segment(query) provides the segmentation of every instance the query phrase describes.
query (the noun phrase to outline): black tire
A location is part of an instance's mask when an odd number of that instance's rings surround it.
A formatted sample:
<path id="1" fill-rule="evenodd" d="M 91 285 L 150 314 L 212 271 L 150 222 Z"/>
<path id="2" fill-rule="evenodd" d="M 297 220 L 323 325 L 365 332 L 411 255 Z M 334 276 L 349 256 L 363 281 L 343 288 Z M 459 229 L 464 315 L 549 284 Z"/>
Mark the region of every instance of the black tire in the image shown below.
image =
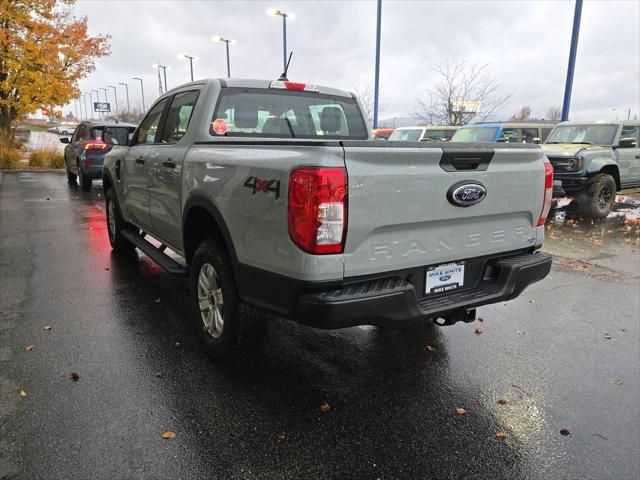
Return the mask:
<path id="1" fill-rule="evenodd" d="M 109 188 L 106 193 L 105 197 L 106 203 L 106 216 L 108 236 L 112 249 L 116 252 L 131 251 L 135 248 L 133 244 L 128 241 L 121 233 L 125 230 L 136 230 L 135 227 L 125 221 L 122 217 L 114 188 Z"/>
<path id="2" fill-rule="evenodd" d="M 233 273 L 228 255 L 225 248 L 213 239 L 204 239 L 196 250 L 191 263 L 191 281 L 192 323 L 199 342 L 208 356 L 215 361 L 224 361 L 230 363 L 253 351 L 258 345 L 263 335 L 268 319 L 268 315 L 262 311 L 240 301 L 238 297 Z M 223 310 L 220 315 L 223 319 L 223 325 L 219 332 L 214 331 L 214 327 L 207 327 L 201 309 L 201 304 L 199 298 L 199 280 L 203 271 L 207 269 L 206 265 L 213 267 L 216 283 L 211 289 L 221 293 Z M 214 293 L 210 293 L 210 297 L 214 298 Z M 211 300 L 202 300 L 206 303 Z"/>
<path id="3" fill-rule="evenodd" d="M 79 161 L 77 165 L 78 171 L 78 179 L 81 189 L 85 191 L 90 191 L 92 186 L 92 179 L 84 174 L 82 170 Z"/>
<path id="4" fill-rule="evenodd" d="M 76 184 L 77 176 L 72 172 L 71 171 L 65 161 L 65 166 L 67 179 L 69 184 L 75 185 Z"/>
<path id="5" fill-rule="evenodd" d="M 615 203 L 616 187 L 616 183 L 614 179 L 611 175 L 604 173 L 600 173 L 591 177 L 578 197 L 580 212 L 584 215 L 593 218 L 605 218 L 611 211 Z"/>

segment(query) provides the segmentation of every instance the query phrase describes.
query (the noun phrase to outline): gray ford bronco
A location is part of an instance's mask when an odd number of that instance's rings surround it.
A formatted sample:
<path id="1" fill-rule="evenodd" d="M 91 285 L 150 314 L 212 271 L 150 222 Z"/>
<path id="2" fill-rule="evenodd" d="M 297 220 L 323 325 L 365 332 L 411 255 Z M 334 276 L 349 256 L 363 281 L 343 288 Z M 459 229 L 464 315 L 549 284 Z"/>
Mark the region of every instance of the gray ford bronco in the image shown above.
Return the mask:
<path id="1" fill-rule="evenodd" d="M 604 218 L 610 213 L 614 205 L 616 192 L 621 189 L 640 186 L 640 121 L 634 120 L 620 121 L 593 122 L 573 121 L 557 124 L 542 147 L 554 168 L 554 196 L 567 196 L 576 198 L 582 214 L 595 218 Z"/>
<path id="2" fill-rule="evenodd" d="M 191 278 L 193 325 L 200 341 L 211 358 L 231 360 L 256 343 L 270 313 L 319 328 L 333 329 L 368 324 L 383 327 L 399 327 L 428 318 L 442 325 L 474 320 L 476 306 L 514 299 L 528 285 L 545 277 L 550 270 L 551 256 L 538 250 L 544 239 L 544 223 L 551 204 L 553 171 L 538 145 L 514 144 L 381 143 L 372 141 L 357 98 L 350 92 L 286 81 L 218 79 L 188 83 L 161 96 L 150 109 L 126 146 L 114 146 L 106 159 L 103 173 L 109 238 L 114 251 L 126 251 L 137 247 L 171 274 Z"/>

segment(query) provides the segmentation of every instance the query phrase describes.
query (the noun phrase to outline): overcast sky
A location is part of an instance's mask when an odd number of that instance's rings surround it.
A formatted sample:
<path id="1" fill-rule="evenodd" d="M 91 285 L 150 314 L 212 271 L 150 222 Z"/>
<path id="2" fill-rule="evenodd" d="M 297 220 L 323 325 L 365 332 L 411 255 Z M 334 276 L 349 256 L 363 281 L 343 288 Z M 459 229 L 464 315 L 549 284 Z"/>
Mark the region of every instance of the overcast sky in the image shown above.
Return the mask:
<path id="1" fill-rule="evenodd" d="M 282 28 L 280 19 L 265 14 L 268 7 L 276 7 L 296 15 L 288 24 L 288 48 L 295 51 L 289 72 L 289 79 L 350 89 L 358 85 L 374 84 L 376 1 L 165 1 L 153 0 L 103 1 L 79 0 L 75 7 L 76 14 L 89 16 L 89 32 L 111 34 L 111 56 L 97 61 L 95 72 L 79 83 L 83 92 L 128 81 L 132 104 L 140 106 L 139 84 L 130 77 L 143 77 L 147 104 L 158 95 L 157 74 L 151 65 L 158 61 L 172 68 L 167 73 L 169 89 L 189 80 L 188 61 L 176 58 L 179 51 L 198 56 L 194 69 L 196 78 L 227 76 L 224 44 L 210 42 L 210 36 L 219 34 L 238 41 L 231 48 L 231 72 L 234 77 L 275 78 L 282 72 Z M 574 9 L 574 1 L 490 1 L 383 0 L 381 58 L 381 100 L 386 106 L 381 118 L 408 116 L 417 101 L 438 79 L 433 66 L 450 56 L 471 62 L 489 64 L 504 96 L 511 95 L 498 117 L 505 119 L 524 105 L 530 105 L 534 116 L 543 117 L 548 107 L 562 104 Z M 640 114 L 640 0 L 585 0 L 583 8 L 571 109 L 571 119 L 600 119 L 625 118 L 629 107 L 632 117 Z M 124 102 L 124 87 L 119 88 L 119 101 Z"/>

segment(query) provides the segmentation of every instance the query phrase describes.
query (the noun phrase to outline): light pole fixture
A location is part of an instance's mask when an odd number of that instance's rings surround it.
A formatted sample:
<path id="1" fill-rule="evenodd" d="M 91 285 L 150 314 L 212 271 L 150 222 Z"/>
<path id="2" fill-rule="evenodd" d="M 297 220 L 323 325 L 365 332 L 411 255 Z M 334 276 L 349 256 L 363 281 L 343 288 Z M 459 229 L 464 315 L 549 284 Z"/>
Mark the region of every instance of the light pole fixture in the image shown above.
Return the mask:
<path id="1" fill-rule="evenodd" d="M 283 33 L 283 72 L 286 71 L 287 59 L 287 34 L 286 25 L 287 19 L 292 20 L 295 18 L 293 14 L 287 13 L 282 10 L 273 8 L 268 10 L 267 9 L 267 14 L 273 16 L 278 16 L 282 17 Z"/>
<path id="2" fill-rule="evenodd" d="M 234 44 L 237 42 L 234 40 L 225 38 L 221 36 L 214 36 L 211 38 L 212 42 L 216 42 L 225 43 L 226 49 L 227 72 L 227 78 L 231 78 L 230 69 L 230 53 L 229 46 L 230 44 Z"/>
<path id="3" fill-rule="evenodd" d="M 179 53 L 178 55 L 178 59 L 188 59 L 190 64 L 190 77 L 192 82 L 194 81 L 193 70 L 193 61 L 198 57 L 191 56 L 185 53 Z"/>
<path id="4" fill-rule="evenodd" d="M 569 113 L 573 82 L 577 49 L 578 40 L 580 27 L 581 15 L 583 0 L 576 0 L 575 4 L 573 25 L 570 48 L 564 96 L 561 121 L 567 121 L 569 118 Z"/>
<path id="5" fill-rule="evenodd" d="M 144 95 L 144 91 L 143 82 L 142 78 L 136 77 L 132 77 L 132 79 L 137 80 L 140 82 L 141 89 L 142 103 L 142 109 L 143 113 L 146 111 Z"/>
<path id="6" fill-rule="evenodd" d="M 170 68 L 170 67 L 162 65 L 158 63 L 157 63 L 153 65 L 153 68 L 160 69 L 164 70 L 163 71 L 164 81 L 164 93 L 168 92 L 167 91 L 167 83 L 166 70 Z"/>
<path id="7" fill-rule="evenodd" d="M 80 101 L 79 99 L 74 99 L 74 106 L 75 104 L 77 118 L 80 120 L 82 120 L 82 110 L 81 106 Z"/>
<path id="8" fill-rule="evenodd" d="M 115 86 L 111 85 L 109 85 L 108 88 L 112 88 L 114 90 L 115 104 L 115 108 L 116 112 L 115 113 L 116 121 L 118 121 L 119 113 L 117 97 L 117 89 Z"/>
<path id="9" fill-rule="evenodd" d="M 127 121 L 130 123 L 131 120 L 130 107 L 129 99 L 128 86 L 126 83 L 120 82 L 119 81 L 119 85 L 121 85 L 125 86 L 126 97 L 127 103 Z"/>

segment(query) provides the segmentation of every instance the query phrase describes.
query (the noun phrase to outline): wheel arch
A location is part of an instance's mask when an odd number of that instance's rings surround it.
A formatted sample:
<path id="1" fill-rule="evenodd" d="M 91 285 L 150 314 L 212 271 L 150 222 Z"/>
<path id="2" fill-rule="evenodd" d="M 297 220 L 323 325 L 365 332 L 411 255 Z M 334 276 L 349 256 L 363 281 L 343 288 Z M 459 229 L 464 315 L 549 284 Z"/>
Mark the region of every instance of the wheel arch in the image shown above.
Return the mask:
<path id="1" fill-rule="evenodd" d="M 616 189 L 619 190 L 621 189 L 621 183 L 618 166 L 614 165 L 607 165 L 603 167 L 602 167 L 599 173 L 603 173 L 611 175 L 614 179 L 616 184 Z"/>
<path id="2" fill-rule="evenodd" d="M 613 159 L 609 157 L 599 157 L 592 160 L 588 168 L 588 172 L 589 176 L 593 176 L 600 173 L 605 173 L 610 175 L 614 178 L 616 185 L 618 191 L 621 187 L 621 184 L 619 170 L 617 163 Z"/>
<path id="3" fill-rule="evenodd" d="M 236 252 L 227 226 L 218 208 L 213 201 L 206 196 L 201 194 L 196 194 L 189 198 L 185 205 L 183 212 L 182 231 L 184 253 L 184 257 L 188 265 L 191 265 L 191 260 L 199 243 L 205 238 L 212 237 L 221 242 L 225 246 L 233 265 L 237 262 Z"/>

